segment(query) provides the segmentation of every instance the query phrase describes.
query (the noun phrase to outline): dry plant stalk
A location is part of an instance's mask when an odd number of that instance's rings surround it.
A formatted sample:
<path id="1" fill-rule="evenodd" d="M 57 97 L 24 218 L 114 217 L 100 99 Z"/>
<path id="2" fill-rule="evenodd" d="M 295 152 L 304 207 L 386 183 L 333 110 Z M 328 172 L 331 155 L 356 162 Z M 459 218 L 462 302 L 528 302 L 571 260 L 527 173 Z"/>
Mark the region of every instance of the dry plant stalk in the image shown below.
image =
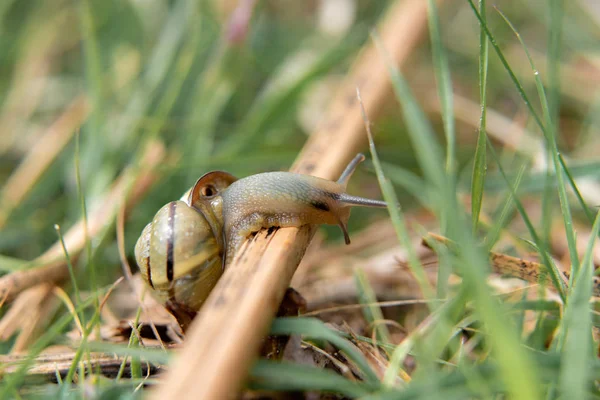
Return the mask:
<path id="1" fill-rule="evenodd" d="M 545 269 L 544 265 L 536 262 L 530 261 L 500 253 L 489 251 L 489 257 L 493 272 L 495 273 L 517 277 L 533 284 L 539 284 Z M 450 243 L 449 239 L 440 235 L 433 233 L 429 233 L 425 239 L 432 239 L 445 245 Z M 593 281 L 592 293 L 596 297 L 600 297 L 600 277 L 594 276 Z M 561 275 L 558 276 L 567 284 L 571 274 L 567 271 L 561 271 Z M 550 277 L 546 275 L 544 278 L 548 289 L 555 290 L 555 288 Z M 430 247 L 426 240 L 422 240 L 425 246 Z"/>
<path id="2" fill-rule="evenodd" d="M 7 180 L 0 195 L 0 229 L 2 228 L 11 212 L 23 199 L 69 142 L 75 132 L 87 118 L 90 108 L 85 98 L 81 96 L 74 100 L 60 116 L 36 142 L 22 162 Z"/>
<path id="3" fill-rule="evenodd" d="M 116 181 L 99 208 L 89 215 L 87 226 L 87 232 L 90 238 L 95 236 L 105 228 L 112 220 L 122 202 L 127 198 L 129 208 L 133 206 L 149 188 L 155 180 L 154 170 L 164 158 L 165 152 L 164 145 L 159 142 L 152 142 L 148 146 L 140 162 L 141 168 L 138 172 L 134 169 L 127 169 Z M 11 301 L 20 293 L 29 288 L 42 283 L 58 283 L 68 277 L 68 270 L 63 249 L 59 241 L 33 262 L 41 266 L 25 270 L 13 272 L 0 278 L 0 298 L 6 298 L 7 303 Z M 71 259 L 76 259 L 78 255 L 85 246 L 86 239 L 84 221 L 80 220 L 63 236 Z M 128 191 L 133 181 L 133 191 L 128 195 Z"/>
<path id="4" fill-rule="evenodd" d="M 34 362 L 27 372 L 27 377 L 33 380 L 57 383 L 57 374 L 64 378 L 66 377 L 75 357 L 75 352 L 70 351 L 56 354 L 46 354 L 35 357 Z M 131 367 L 131 358 L 108 353 L 90 353 L 86 358 L 86 368 L 93 370 L 99 369 L 104 376 L 114 379 L 117 375 L 122 363 L 125 362 L 124 376 L 130 375 Z M 2 367 L 0 371 L 0 378 L 5 375 L 8 375 L 16 371 L 23 363 L 29 359 L 29 355 L 2 355 L 0 358 L 0 363 Z M 160 365 L 143 362 L 140 365 L 142 369 L 142 374 L 147 375 L 153 375 L 163 367 Z"/>
<path id="5" fill-rule="evenodd" d="M 305 226 L 300 228 L 285 228 L 260 232 L 245 244 L 223 275 L 189 329 L 183 350 L 178 355 L 164 382 L 151 396 L 156 399 L 215 399 L 234 398 L 244 383 L 251 365 L 258 353 L 261 339 L 266 335 L 293 274 L 314 232 L 314 227 Z M 362 120 L 356 96 L 356 86 L 360 88 L 365 107 L 375 113 L 389 98 L 391 86 L 386 66 L 374 45 L 369 44 L 360 55 L 332 103 L 325 118 L 311 137 L 291 170 L 328 179 L 335 179 L 347 162 L 366 141 Z M 402 65 L 422 36 L 427 24 L 427 3 L 421 0 L 405 0 L 392 6 L 381 29 L 382 40 L 392 60 L 398 65 Z"/>

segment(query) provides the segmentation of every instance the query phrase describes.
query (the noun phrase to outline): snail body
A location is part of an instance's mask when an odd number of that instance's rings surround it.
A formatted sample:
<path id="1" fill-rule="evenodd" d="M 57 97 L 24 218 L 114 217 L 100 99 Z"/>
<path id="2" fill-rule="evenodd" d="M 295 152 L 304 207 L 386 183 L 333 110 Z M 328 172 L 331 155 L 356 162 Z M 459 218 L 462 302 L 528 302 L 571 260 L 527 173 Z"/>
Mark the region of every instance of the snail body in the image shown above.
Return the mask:
<path id="1" fill-rule="evenodd" d="M 263 228 L 274 227 L 297 227 L 308 224 L 328 224 L 339 225 L 343 231 L 346 243 L 350 243 L 347 226 L 351 206 L 386 207 L 386 202 L 352 196 L 345 193 L 348 180 L 364 156 L 360 153 L 351 161 L 337 182 L 301 174 L 286 172 L 270 172 L 253 175 L 239 180 L 224 172 L 216 171 L 203 175 L 184 196 L 181 201 L 169 203 L 158 212 L 153 220 L 144 230 L 136 245 L 136 258 L 144 279 L 159 295 L 162 300 L 187 310 L 198 310 L 223 271 L 231 262 L 234 256 L 249 235 Z"/>
<path id="2" fill-rule="evenodd" d="M 384 202 L 350 196 L 345 193 L 346 184 L 307 175 L 287 172 L 270 172 L 250 176 L 232 183 L 230 187 L 222 193 L 223 201 L 223 229 L 227 245 L 227 265 L 244 241 L 250 234 L 263 228 L 276 227 L 297 227 L 308 224 L 320 224 L 339 225 L 344 235 L 346 244 L 350 243 L 347 227 L 351 205 L 386 207 Z"/>

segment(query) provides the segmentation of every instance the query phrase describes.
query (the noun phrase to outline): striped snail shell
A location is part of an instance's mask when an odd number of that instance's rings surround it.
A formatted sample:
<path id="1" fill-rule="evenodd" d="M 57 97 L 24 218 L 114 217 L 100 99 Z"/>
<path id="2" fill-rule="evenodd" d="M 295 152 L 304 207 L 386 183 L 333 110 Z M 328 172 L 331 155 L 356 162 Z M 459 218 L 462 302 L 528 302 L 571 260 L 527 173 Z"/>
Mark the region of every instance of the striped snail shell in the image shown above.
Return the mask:
<path id="1" fill-rule="evenodd" d="M 135 246 L 135 256 L 143 278 L 152 289 L 157 297 L 171 309 L 179 309 L 193 313 L 199 309 L 222 274 L 223 266 L 224 241 L 222 231 L 222 201 L 220 193 L 237 179 L 224 171 L 213 171 L 200 178 L 194 187 L 184 194 L 181 200 L 169 202 L 158 211 L 151 222 L 144 229 Z M 194 195 L 194 208 L 189 202 Z"/>

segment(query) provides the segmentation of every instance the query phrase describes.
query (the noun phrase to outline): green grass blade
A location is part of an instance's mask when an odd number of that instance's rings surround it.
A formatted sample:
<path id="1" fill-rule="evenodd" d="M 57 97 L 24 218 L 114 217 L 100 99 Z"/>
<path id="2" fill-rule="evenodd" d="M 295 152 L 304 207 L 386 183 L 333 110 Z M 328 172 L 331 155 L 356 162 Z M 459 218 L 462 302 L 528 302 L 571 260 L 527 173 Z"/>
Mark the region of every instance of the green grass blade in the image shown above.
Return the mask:
<path id="1" fill-rule="evenodd" d="M 434 298 L 434 292 L 428 280 L 424 269 L 413 247 L 411 237 L 407 227 L 406 221 L 401 211 L 397 197 L 389 180 L 385 177 L 375 146 L 372 134 L 371 135 L 370 124 L 361 98 L 359 89 L 357 87 L 357 94 L 361 111 L 365 124 L 373 164 L 384 199 L 388 206 L 388 211 L 398 239 L 407 252 L 408 263 L 414 275 L 425 298 L 428 299 Z"/>
<path id="2" fill-rule="evenodd" d="M 75 147 L 75 152 L 74 156 L 75 160 L 75 171 L 77 190 L 81 211 L 85 241 L 85 246 L 86 260 L 88 264 L 90 287 L 94 293 L 97 292 L 98 286 L 98 282 L 97 273 L 92 255 L 91 241 L 89 236 L 87 210 L 86 205 L 86 201 L 82 183 L 80 169 L 81 165 L 80 160 L 80 134 L 79 130 L 76 134 Z M 95 306 L 99 307 L 99 302 L 97 301 Z"/>
<path id="3" fill-rule="evenodd" d="M 486 152 L 486 148 L 485 117 L 483 116 L 485 113 L 482 107 L 482 116 L 480 120 L 481 122 L 475 152 L 472 176 L 471 193 L 471 206 L 472 228 L 473 234 L 476 234 L 478 227 L 480 214 L 482 206 L 486 174 L 487 170 Z"/>
<path id="4" fill-rule="evenodd" d="M 574 190 L 574 193 L 581 207 L 591 224 L 594 219 L 592 212 L 583 198 L 577 186 L 572 173 L 571 169 L 567 167 L 563 156 L 559 153 L 559 160 L 572 189 Z"/>
<path id="5" fill-rule="evenodd" d="M 390 67 L 389 71 L 396 96 L 401 102 L 403 114 L 404 118 L 409 129 L 410 137 L 416 152 L 416 155 L 427 182 L 434 186 L 434 190 L 440 190 L 444 181 L 444 176 L 439 166 L 440 162 L 443 158 L 432 128 L 423 111 L 415 100 L 411 90 L 406 81 L 401 75 L 397 68 L 391 68 L 393 63 L 389 58 L 376 32 L 372 32 L 372 36 L 381 56 L 385 59 L 386 64 Z M 415 129 L 415 133 L 410 132 Z"/>
<path id="6" fill-rule="evenodd" d="M 513 71 L 496 41 L 495 37 L 492 34 L 485 20 L 475 6 L 472 0 L 467 0 L 473 12 L 479 21 L 481 27 L 484 31 L 491 45 L 514 84 L 519 94 L 523 100 L 528 110 L 533 117 L 537 125 L 543 130 L 545 129 L 541 119 L 533 107 L 523 87 Z"/>
<path id="7" fill-rule="evenodd" d="M 580 269 L 573 279 L 573 285 L 562 321 L 561 334 L 564 339 L 564 346 L 562 346 L 562 363 L 559 384 L 563 398 L 581 399 L 586 398 L 591 375 L 588 367 L 594 356 L 591 333 L 592 324 L 589 300 L 592 294 L 592 280 L 594 268 L 593 261 L 593 251 L 600 229 L 600 214 L 598 212 Z"/>
<path id="8" fill-rule="evenodd" d="M 433 196 L 437 197 L 439 211 L 444 217 L 456 241 L 462 245 L 461 258 L 457 265 L 461 270 L 464 284 L 471 292 L 478 317 L 482 320 L 499 364 L 502 377 L 511 398 L 520 399 L 540 399 L 540 386 L 531 382 L 538 382 L 536 369 L 529 356 L 522 352 L 520 341 L 512 325 L 507 320 L 501 304 L 491 297 L 486 285 L 481 284 L 486 280 L 482 266 L 487 264 L 487 259 L 480 248 L 474 243 L 474 239 L 464 225 L 466 222 L 462 213 L 457 212 L 460 208 L 455 192 L 451 191 L 439 166 L 440 152 L 431 127 L 405 80 L 389 58 L 378 37 L 374 34 L 374 39 L 384 59 L 390 73 L 393 87 L 397 97 L 403 108 L 403 115 L 421 167 L 429 183 L 433 185 Z"/>
<path id="9" fill-rule="evenodd" d="M 428 0 L 428 23 L 432 48 L 433 64 L 436 77 L 439 98 L 441 103 L 442 117 L 446 141 L 446 174 L 451 190 L 455 191 L 456 181 L 456 139 L 454 119 L 453 91 L 452 84 L 446 51 L 441 38 L 440 22 L 436 2 L 435 0 Z M 442 298 L 446 297 L 448 279 L 451 273 L 451 266 L 444 262 L 438 265 L 437 298 Z M 440 223 L 442 232 L 446 231 L 447 227 L 446 221 L 442 220 Z"/>
<path id="10" fill-rule="evenodd" d="M 583 178 L 596 178 L 600 177 L 600 162 L 592 160 L 579 163 L 575 163 L 571 162 L 571 165 L 566 172 L 567 177 L 572 180 Z M 546 171 L 538 172 L 528 170 L 528 174 L 523 179 L 521 185 L 521 192 L 531 194 L 545 190 Z M 485 183 L 485 191 L 491 194 L 495 192 L 506 189 L 505 181 L 501 174 L 497 173 L 493 174 L 489 173 Z M 554 171 L 549 169 L 552 187 L 556 188 L 556 181 Z M 515 174 L 508 175 L 512 180 L 515 179 Z M 591 214 L 590 223 L 593 223 L 593 214 Z"/>
<path id="11" fill-rule="evenodd" d="M 336 393 L 340 393 L 351 398 L 362 397 L 377 389 L 372 385 L 351 381 L 333 372 L 319 368 L 285 362 L 277 362 L 266 360 L 258 360 L 252 368 L 250 376 L 251 380 L 250 384 L 252 388 L 264 390 L 297 391 L 311 391 L 316 390 Z"/>
<path id="12" fill-rule="evenodd" d="M 550 150 L 555 171 L 561 208 L 565 229 L 571 264 L 571 268 L 574 276 L 579 267 L 579 259 L 577 253 L 575 237 L 571 212 L 564 182 L 563 170 L 559 160 L 559 154 L 556 141 L 556 130 L 550 115 L 549 107 L 542 81 L 538 71 L 530 54 L 520 34 L 508 19 L 501 11 L 497 9 L 498 12 L 517 37 L 523 48 L 529 61 L 534 76 L 540 102 L 542 107 L 545 124 L 545 129 L 542 128 L 548 146 Z"/>
<path id="13" fill-rule="evenodd" d="M 486 131 L 487 109 L 487 80 L 488 62 L 489 58 L 488 41 L 483 26 L 486 22 L 486 5 L 485 0 L 479 0 L 479 8 L 483 21 L 480 27 L 479 68 L 480 105 L 481 109 L 480 122 L 472 175 L 471 196 L 471 206 L 472 228 L 473 233 L 476 234 L 481 210 L 484 190 L 485 178 L 487 170 L 486 151 Z"/>
<path id="14" fill-rule="evenodd" d="M 362 269 L 357 268 L 354 273 L 354 278 L 358 294 L 359 302 L 365 306 L 363 309 L 363 315 L 376 334 L 376 337 L 379 342 L 386 343 L 390 343 L 389 331 L 384 322 L 383 314 L 380 307 L 376 305 L 377 299 L 375 293 L 368 280 L 366 275 Z"/>
<path id="15" fill-rule="evenodd" d="M 300 334 L 315 339 L 325 340 L 337 347 L 347 355 L 361 370 L 364 374 L 367 382 L 373 384 L 378 384 L 379 380 L 361 353 L 345 339 L 335 332 L 325 326 L 321 321 L 311 318 L 278 318 L 273 323 L 271 327 L 271 334 L 278 335 Z"/>
<path id="16" fill-rule="evenodd" d="M 553 126 L 558 126 L 560 102 L 561 73 L 560 69 L 561 65 L 562 37 L 563 11 L 564 12 L 563 0 L 549 0 L 548 3 L 550 19 L 550 23 L 548 35 L 548 55 L 547 59 L 548 77 L 548 90 L 549 116 Z"/>
<path id="17" fill-rule="evenodd" d="M 456 167 L 455 152 L 456 143 L 454 117 L 453 95 L 452 84 L 446 51 L 441 38 L 440 23 L 437 7 L 435 0 L 428 0 L 428 10 L 430 41 L 431 39 L 434 70 L 436 77 L 438 92 L 441 104 L 441 111 L 446 139 L 446 172 L 449 177 L 454 177 Z"/>

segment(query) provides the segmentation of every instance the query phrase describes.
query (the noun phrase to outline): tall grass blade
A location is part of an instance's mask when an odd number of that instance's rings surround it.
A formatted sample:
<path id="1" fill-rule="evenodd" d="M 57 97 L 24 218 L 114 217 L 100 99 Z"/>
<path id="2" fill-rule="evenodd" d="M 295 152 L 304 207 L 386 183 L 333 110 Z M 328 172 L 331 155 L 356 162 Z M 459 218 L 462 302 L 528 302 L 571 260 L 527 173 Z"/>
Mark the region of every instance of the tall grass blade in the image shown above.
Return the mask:
<path id="1" fill-rule="evenodd" d="M 594 268 L 593 259 L 593 252 L 600 229 L 600 213 L 597 213 L 588 244 L 581 264 L 581 268 L 573 279 L 573 284 L 561 324 L 561 334 L 564 339 L 564 346 L 562 346 L 562 363 L 560 377 L 560 391 L 564 398 L 581 399 L 586 398 L 591 377 L 589 366 L 592 361 L 596 357 L 593 350 L 591 333 L 592 327 L 591 312 L 589 300 L 592 294 L 592 281 Z"/>
<path id="2" fill-rule="evenodd" d="M 442 117 L 444 124 L 444 129 L 446 140 L 446 174 L 451 190 L 455 191 L 456 179 L 456 139 L 454 119 L 453 91 L 446 51 L 441 38 L 441 33 L 440 22 L 436 2 L 435 0 L 428 0 L 428 22 L 431 42 L 432 46 L 433 64 L 436 77 L 439 98 L 441 103 Z M 450 265 L 444 262 L 440 262 L 438 269 L 437 294 L 438 298 L 442 298 L 446 297 L 448 282 L 451 271 Z M 446 232 L 448 228 L 445 220 L 440 221 L 442 232 Z"/>
<path id="3" fill-rule="evenodd" d="M 545 125 L 545 129 L 542 129 L 545 138 L 550 151 L 556 175 L 559 196 L 561 208 L 565 229 L 571 264 L 571 268 L 573 272 L 571 279 L 575 275 L 579 267 L 579 260 L 576 247 L 575 235 L 573 227 L 573 222 L 565 185 L 562 167 L 559 160 L 559 154 L 556 141 L 556 130 L 550 114 L 548 102 L 545 94 L 545 90 L 538 71 L 528 50 L 521 36 L 516 29 L 504 14 L 500 10 L 496 9 L 501 16 L 517 37 L 523 48 L 529 61 L 534 77 L 543 113 Z"/>
<path id="4" fill-rule="evenodd" d="M 373 37 L 388 68 L 396 95 L 403 108 L 403 115 L 422 169 L 429 182 L 433 187 L 433 195 L 438 198 L 439 211 L 446 219 L 456 241 L 462 245 L 461 257 L 456 266 L 462 271 L 463 283 L 470 292 L 479 317 L 482 321 L 489 336 L 490 342 L 495 350 L 493 353 L 498 362 L 503 380 L 510 397 L 516 399 L 540 399 L 541 387 L 531 382 L 538 382 L 536 369 L 529 356 L 522 351 L 521 343 L 512 325 L 507 321 L 502 306 L 490 294 L 483 282 L 485 281 L 485 274 L 481 267 L 487 263 L 486 258 L 481 249 L 474 243 L 474 239 L 466 228 L 466 222 L 462 213 L 457 212 L 460 208 L 456 195 L 445 181 L 437 160 L 441 159 L 438 146 L 434 138 L 433 131 L 405 80 L 391 61 L 376 34 Z"/>
<path id="5" fill-rule="evenodd" d="M 486 130 L 487 108 L 487 84 L 488 58 L 488 41 L 483 26 L 480 27 L 479 64 L 479 80 L 481 113 L 477 143 L 475 151 L 473 170 L 472 175 L 471 198 L 471 206 L 472 228 L 473 234 L 476 234 L 482 205 L 486 172 L 487 168 L 486 155 Z M 486 22 L 486 4 L 485 0 L 479 0 L 479 8 L 483 21 L 482 25 Z"/>
<path id="6" fill-rule="evenodd" d="M 393 187 L 390 182 L 385 176 L 378 157 L 370 127 L 370 123 L 360 95 L 359 89 L 357 87 L 357 95 L 362 114 L 364 121 L 374 168 L 375 168 L 379 184 L 381 188 L 384 199 L 388 206 L 388 211 L 398 239 L 405 249 L 407 253 L 408 263 L 414 275 L 425 298 L 428 299 L 434 298 L 434 293 L 428 280 L 424 269 L 413 247 L 409 232 L 403 214 L 400 209 L 399 203 Z"/>

